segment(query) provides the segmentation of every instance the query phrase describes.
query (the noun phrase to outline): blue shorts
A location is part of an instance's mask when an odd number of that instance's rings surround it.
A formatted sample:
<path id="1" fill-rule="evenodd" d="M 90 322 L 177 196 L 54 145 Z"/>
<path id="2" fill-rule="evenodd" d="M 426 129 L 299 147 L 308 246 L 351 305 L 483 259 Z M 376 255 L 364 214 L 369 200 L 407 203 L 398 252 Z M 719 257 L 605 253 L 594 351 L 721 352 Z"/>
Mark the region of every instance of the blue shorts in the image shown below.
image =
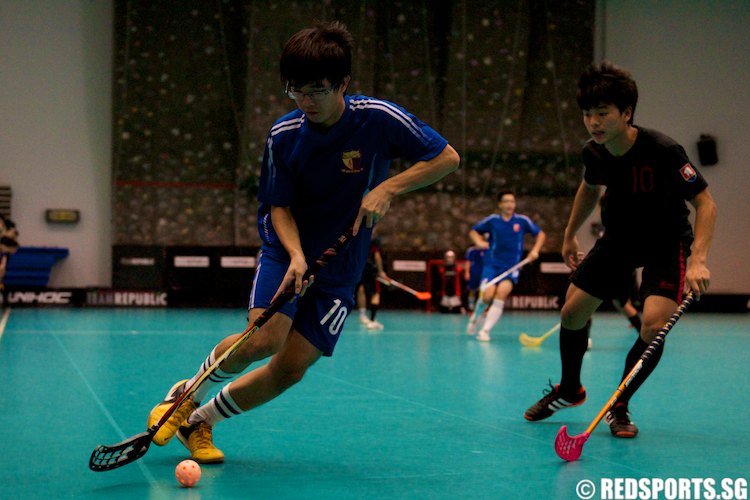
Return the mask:
<path id="1" fill-rule="evenodd" d="M 301 335 L 326 356 L 331 356 L 346 319 L 354 304 L 354 286 L 325 286 L 315 283 L 306 290 L 304 295 L 296 298 L 282 306 L 279 312 L 293 319 L 293 326 Z M 268 308 L 288 268 L 289 261 L 281 261 L 262 252 L 259 258 L 249 302 L 249 309 L 258 308 Z"/>
<path id="2" fill-rule="evenodd" d="M 502 274 L 518 263 L 511 263 L 503 262 L 505 263 L 489 264 L 485 263 L 482 272 L 482 283 L 487 282 Z M 516 270 L 508 275 L 504 280 L 511 280 L 514 285 L 517 284 L 520 270 Z"/>
<path id="3" fill-rule="evenodd" d="M 467 289 L 471 291 L 478 290 L 481 282 L 482 276 L 482 272 L 473 272 L 473 266 L 470 271 L 470 275 L 469 280 L 467 284 Z"/>

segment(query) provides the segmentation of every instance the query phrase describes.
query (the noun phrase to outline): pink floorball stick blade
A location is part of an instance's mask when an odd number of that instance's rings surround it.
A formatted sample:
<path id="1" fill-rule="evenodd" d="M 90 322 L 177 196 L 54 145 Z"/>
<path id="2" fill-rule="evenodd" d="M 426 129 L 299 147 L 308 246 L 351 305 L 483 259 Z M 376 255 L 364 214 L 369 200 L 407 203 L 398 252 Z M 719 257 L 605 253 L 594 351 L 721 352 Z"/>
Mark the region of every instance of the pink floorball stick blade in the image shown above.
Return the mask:
<path id="1" fill-rule="evenodd" d="M 579 459 L 582 453 L 584 443 L 585 443 L 591 434 L 588 432 L 572 437 L 568 435 L 566 426 L 562 426 L 557 435 L 555 441 L 555 451 L 559 457 L 567 461 L 575 461 Z"/>

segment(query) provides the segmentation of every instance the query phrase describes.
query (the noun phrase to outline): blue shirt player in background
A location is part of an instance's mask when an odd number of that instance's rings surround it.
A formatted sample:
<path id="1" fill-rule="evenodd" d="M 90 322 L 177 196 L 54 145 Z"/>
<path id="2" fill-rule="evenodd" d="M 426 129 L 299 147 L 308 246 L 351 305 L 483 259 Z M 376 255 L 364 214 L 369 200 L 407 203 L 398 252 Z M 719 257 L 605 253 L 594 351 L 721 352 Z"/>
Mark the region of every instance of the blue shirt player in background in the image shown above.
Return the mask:
<path id="1" fill-rule="evenodd" d="M 516 207 L 516 199 L 512 190 L 499 193 L 498 202 L 499 213 L 488 216 L 473 227 L 469 235 L 476 246 L 485 249 L 483 259 L 482 282 L 486 283 L 520 262 L 523 252 L 525 234 L 535 236 L 534 244 L 527 257 L 532 261 L 537 259 L 540 251 L 546 239 L 546 235 L 529 217 L 515 213 Z M 478 341 L 490 341 L 490 332 L 502 315 L 504 304 L 518 280 L 519 272 L 515 271 L 497 284 L 480 287 L 481 297 L 467 327 L 467 333 L 472 334 L 481 318 L 482 312 L 489 306 L 481 328 L 477 336 Z M 489 240 L 485 240 L 481 233 L 489 233 Z"/>
<path id="2" fill-rule="evenodd" d="M 471 312 L 475 309 L 477 297 L 481 281 L 483 262 L 484 249 L 474 245 L 467 249 L 465 254 L 464 281 L 466 281 L 468 308 Z M 489 238 L 489 234 L 485 233 L 482 235 L 485 240 Z"/>
<path id="3" fill-rule="evenodd" d="M 359 95 L 346 95 L 351 79 L 352 37 L 343 24 L 334 21 L 299 31 L 286 42 L 280 60 L 280 78 L 286 94 L 296 103 L 297 109 L 277 120 L 268 133 L 260 178 L 258 222 L 262 246 L 249 304 L 249 321 L 254 321 L 280 292 L 291 286 L 299 294 L 219 366 L 218 370 L 173 415 L 154 437 L 154 442 L 163 446 L 176 434 L 198 463 L 223 462 L 224 454 L 212 444 L 212 427 L 217 423 L 270 401 L 301 380 L 307 369 L 322 356 L 331 356 L 353 303 L 354 291 L 367 259 L 373 225 L 387 213 L 393 197 L 432 184 L 458 168 L 459 156 L 443 137 L 402 108 L 385 100 Z M 230 335 L 217 344 L 191 380 L 177 382 L 149 417 L 149 426 L 161 417 L 175 399 L 236 341 L 237 335 Z M 352 226 L 354 239 L 312 278 L 302 281 L 309 264 Z M 411 167 L 389 178 L 390 161 L 400 157 L 412 163 Z M 241 375 L 249 364 L 272 356 L 268 363 Z M 196 409 L 211 388 L 223 385 L 218 394 Z"/>

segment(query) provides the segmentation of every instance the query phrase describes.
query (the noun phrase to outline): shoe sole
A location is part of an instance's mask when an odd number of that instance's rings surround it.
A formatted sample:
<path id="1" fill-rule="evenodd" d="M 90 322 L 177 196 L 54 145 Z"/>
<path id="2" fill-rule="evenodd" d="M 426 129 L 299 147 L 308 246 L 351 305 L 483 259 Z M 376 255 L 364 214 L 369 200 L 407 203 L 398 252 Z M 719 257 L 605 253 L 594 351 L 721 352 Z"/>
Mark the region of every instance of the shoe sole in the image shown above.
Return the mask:
<path id="1" fill-rule="evenodd" d="M 631 439 L 636 437 L 638 433 L 638 431 L 620 431 L 616 432 L 612 432 L 612 435 L 618 438 Z"/>
<path id="2" fill-rule="evenodd" d="M 637 433 L 628 433 L 620 432 L 613 435 L 618 438 L 631 439 L 636 437 Z"/>

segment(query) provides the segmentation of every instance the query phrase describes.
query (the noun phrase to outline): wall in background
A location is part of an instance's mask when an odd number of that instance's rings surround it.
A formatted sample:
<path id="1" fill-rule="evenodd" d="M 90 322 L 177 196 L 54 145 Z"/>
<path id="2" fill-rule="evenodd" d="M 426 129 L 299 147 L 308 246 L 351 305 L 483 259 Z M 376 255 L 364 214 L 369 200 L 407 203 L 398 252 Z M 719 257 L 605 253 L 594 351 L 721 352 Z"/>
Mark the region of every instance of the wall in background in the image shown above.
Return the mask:
<path id="1" fill-rule="evenodd" d="M 747 261 L 750 249 L 750 158 L 747 153 L 747 140 L 750 123 L 750 53 L 746 48 L 750 46 L 750 1 L 730 0 L 651 2 L 629 2 L 605 0 L 602 11 L 605 22 L 602 44 L 604 57 L 630 69 L 639 86 L 639 101 L 635 116 L 635 122 L 662 131 L 682 144 L 693 161 L 698 165 L 697 141 L 702 133 L 709 133 L 717 138 L 719 164 L 700 168 L 718 205 L 719 216 L 708 265 L 712 273 L 711 291 L 733 293 L 750 291 L 750 266 Z"/>
<path id="2" fill-rule="evenodd" d="M 284 94 L 278 75 L 278 56 L 287 38 L 314 19 L 343 21 L 355 38 L 349 94 L 363 94 L 394 101 L 442 133 L 463 156 L 462 170 L 417 193 L 395 199 L 389 215 L 378 226 L 378 235 L 389 250 L 417 250 L 441 255 L 448 247 L 461 253 L 467 246 L 469 227 L 495 210 L 498 190 L 512 188 L 519 194 L 519 211 L 531 216 L 550 236 L 547 250 L 555 250 L 569 200 L 579 180 L 578 154 L 583 136 L 573 94 L 580 69 L 593 58 L 594 1 L 533 2 L 468 0 L 444 2 L 439 13 L 424 0 L 413 2 L 380 1 L 374 4 L 358 0 L 304 1 L 279 16 L 283 3 L 272 0 L 187 1 L 184 9 L 175 9 L 167 2 L 135 0 L 115 4 L 115 93 L 114 98 L 113 237 L 115 244 L 211 244 L 259 245 L 254 187 L 270 123 L 297 107 Z M 395 173 L 407 163 L 395 161 L 391 170 Z"/>
<path id="3" fill-rule="evenodd" d="M 78 0 L 6 0 L 0 4 L 0 89 L 0 183 L 13 187 L 12 212 L 21 232 L 21 243 L 30 246 L 63 246 L 71 249 L 71 255 L 54 271 L 51 286 L 106 286 L 111 283 L 111 161 L 114 12 L 113 2 Z M 600 53 L 631 70 L 641 86 L 641 98 L 636 115 L 637 122 L 663 131 L 684 144 L 692 158 L 698 161 L 695 143 L 702 132 L 717 136 L 719 165 L 702 169 L 719 204 L 720 218 L 709 263 L 713 272 L 712 291 L 727 293 L 750 293 L 750 269 L 745 260 L 750 251 L 747 235 L 750 206 L 746 193 L 750 192 L 750 161 L 742 155 L 749 117 L 742 111 L 750 108 L 750 63 L 747 52 L 736 48 L 750 46 L 745 26 L 750 25 L 750 4 L 740 1 L 693 2 L 688 0 L 639 4 L 631 2 L 598 2 L 604 25 Z M 52 226 L 43 221 L 44 208 L 80 208 L 83 220 L 76 226 Z M 569 133 L 580 140 L 582 127 Z M 433 210 L 442 210 L 439 197 Z"/>
<path id="4" fill-rule="evenodd" d="M 54 267 L 50 284 L 60 286 L 110 285 L 111 279 L 111 159 L 113 7 L 111 1 L 71 0 L 4 0 L 0 5 L 0 155 L 0 183 L 12 187 L 12 216 L 20 232 L 20 245 L 70 248 L 70 256 Z M 45 223 L 44 213 L 47 208 L 80 209 L 81 221 L 74 225 Z"/>

